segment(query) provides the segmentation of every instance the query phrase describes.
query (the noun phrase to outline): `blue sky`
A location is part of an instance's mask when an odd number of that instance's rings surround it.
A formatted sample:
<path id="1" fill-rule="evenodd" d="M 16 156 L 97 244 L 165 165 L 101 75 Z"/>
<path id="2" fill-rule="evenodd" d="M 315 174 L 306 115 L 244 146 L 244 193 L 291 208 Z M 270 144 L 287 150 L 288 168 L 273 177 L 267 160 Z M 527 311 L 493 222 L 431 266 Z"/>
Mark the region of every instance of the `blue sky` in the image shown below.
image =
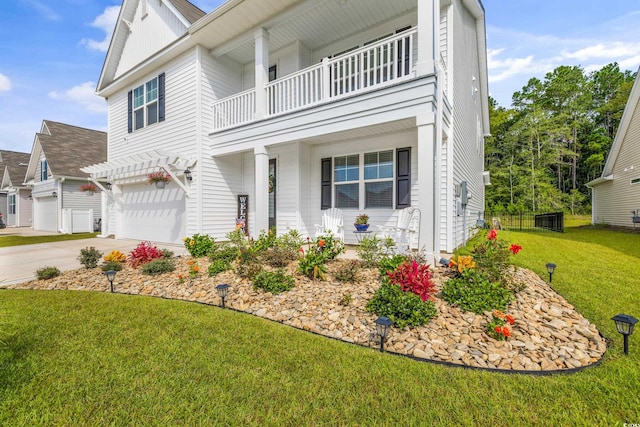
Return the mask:
<path id="1" fill-rule="evenodd" d="M 94 129 L 106 130 L 106 102 L 94 94 L 121 0 L 2 0 L 0 11 L 0 149 L 30 152 L 35 133 L 39 131 L 43 118 Z M 579 65 L 589 72 L 616 60 L 623 69 L 636 71 L 640 65 L 640 41 L 638 28 L 640 23 L 640 1 L 629 0 L 483 0 L 486 13 L 490 94 L 503 106 L 509 106 L 513 92 L 521 89 L 532 76 L 541 77 L 559 65 Z M 222 0 L 191 0 L 208 13 L 220 4 Z"/>

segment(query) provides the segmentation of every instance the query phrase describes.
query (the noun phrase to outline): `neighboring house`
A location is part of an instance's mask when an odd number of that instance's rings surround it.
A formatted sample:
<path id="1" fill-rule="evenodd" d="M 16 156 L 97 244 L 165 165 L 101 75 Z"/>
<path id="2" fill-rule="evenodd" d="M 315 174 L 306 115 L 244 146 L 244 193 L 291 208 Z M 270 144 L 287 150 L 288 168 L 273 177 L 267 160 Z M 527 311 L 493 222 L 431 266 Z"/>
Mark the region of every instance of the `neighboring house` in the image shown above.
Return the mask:
<path id="1" fill-rule="evenodd" d="M 3 219 L 7 227 L 30 227 L 32 224 L 32 212 L 31 189 L 23 183 L 29 159 L 29 154 L 4 150 L 0 150 L 0 190 L 3 194 L 0 194 L 0 210 L 4 215 Z"/>
<path id="2" fill-rule="evenodd" d="M 84 168 L 95 179 L 109 179 L 114 186 L 105 202 L 103 233 L 125 238 L 178 242 L 187 235 L 206 232 L 221 240 L 232 229 L 245 207 L 248 230 L 253 237 L 273 225 L 279 234 L 293 229 L 312 236 L 325 208 L 343 209 L 347 243 L 357 243 L 351 225 L 359 213 L 366 212 L 373 226 L 395 224 L 399 209 L 411 206 L 421 210 L 419 243 L 434 259 L 440 251 L 451 251 L 466 240 L 484 203 L 483 170 L 484 138 L 489 132 L 484 6 L 477 0 L 229 0 L 208 15 L 185 0 L 124 0 L 96 91 L 108 100 L 108 162 Z M 174 177 L 163 191 L 147 185 L 146 174 L 162 169 Z M 183 172 L 188 168 L 193 180 L 188 180 Z"/>
<path id="3" fill-rule="evenodd" d="M 101 197 L 80 191 L 80 186 L 89 182 L 89 175 L 81 171 L 80 167 L 107 160 L 107 133 L 50 121 L 44 119 L 40 132 L 36 133 L 24 180 L 28 185 L 32 186 L 33 206 L 33 228 L 36 230 L 67 233 L 93 231 L 94 221 L 101 219 Z"/>
<path id="4" fill-rule="evenodd" d="M 638 72 L 619 126 L 601 176 L 586 185 L 592 189 L 592 223 L 627 227 L 640 226 L 640 72 Z M 637 218 L 634 223 L 633 217 Z"/>

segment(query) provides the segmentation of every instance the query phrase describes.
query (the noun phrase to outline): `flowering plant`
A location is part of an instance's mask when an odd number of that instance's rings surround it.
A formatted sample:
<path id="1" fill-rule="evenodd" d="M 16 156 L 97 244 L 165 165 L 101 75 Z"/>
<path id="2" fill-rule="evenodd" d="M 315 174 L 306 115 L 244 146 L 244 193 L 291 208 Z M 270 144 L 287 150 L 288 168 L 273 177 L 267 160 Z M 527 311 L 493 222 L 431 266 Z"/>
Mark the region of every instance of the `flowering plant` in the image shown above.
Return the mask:
<path id="1" fill-rule="evenodd" d="M 511 333 L 511 329 L 508 327 L 515 323 L 513 316 L 504 314 L 501 310 L 497 310 L 492 313 L 492 320 L 487 324 L 486 329 L 487 334 L 494 339 L 503 341 L 510 337 Z"/>
<path id="2" fill-rule="evenodd" d="M 491 229 L 487 234 L 486 239 L 472 248 L 472 254 L 476 264 L 477 269 L 487 274 L 488 278 L 493 282 L 499 282 L 505 285 L 511 284 L 507 272 L 508 272 L 510 256 L 516 254 L 522 250 L 522 246 L 515 244 L 511 244 L 499 239 L 497 230 Z"/>
<path id="3" fill-rule="evenodd" d="M 127 258 L 125 254 L 118 250 L 112 250 L 108 255 L 103 258 L 107 262 L 125 262 Z"/>
<path id="4" fill-rule="evenodd" d="M 369 216 L 363 213 L 356 216 L 355 223 L 356 224 L 368 224 L 369 218 Z"/>
<path id="5" fill-rule="evenodd" d="M 475 268 L 476 264 L 472 256 L 454 255 L 451 259 L 449 263 L 449 267 L 455 271 L 460 274 L 465 270 L 471 268 Z"/>
<path id="6" fill-rule="evenodd" d="M 86 183 L 88 184 L 83 184 L 79 186 L 80 191 L 85 192 L 96 192 L 97 190 L 97 188 L 95 184 L 91 183 Z"/>
<path id="7" fill-rule="evenodd" d="M 200 269 L 197 263 L 195 262 L 191 262 L 193 263 L 189 264 L 189 273 L 190 277 L 194 278 L 199 274 L 200 270 Z"/>
<path id="8" fill-rule="evenodd" d="M 394 270 L 386 273 L 391 283 L 399 285 L 402 290 L 406 292 L 411 292 L 419 296 L 422 301 L 426 301 L 432 298 L 435 291 L 435 285 L 432 279 L 429 269 L 429 265 L 423 264 L 418 264 L 415 260 L 405 261 Z"/>
<path id="9" fill-rule="evenodd" d="M 152 183 L 161 182 L 168 182 L 171 180 L 171 176 L 167 173 L 162 171 L 155 171 L 157 172 L 152 172 L 148 174 L 147 175 L 147 179 L 150 184 Z"/>

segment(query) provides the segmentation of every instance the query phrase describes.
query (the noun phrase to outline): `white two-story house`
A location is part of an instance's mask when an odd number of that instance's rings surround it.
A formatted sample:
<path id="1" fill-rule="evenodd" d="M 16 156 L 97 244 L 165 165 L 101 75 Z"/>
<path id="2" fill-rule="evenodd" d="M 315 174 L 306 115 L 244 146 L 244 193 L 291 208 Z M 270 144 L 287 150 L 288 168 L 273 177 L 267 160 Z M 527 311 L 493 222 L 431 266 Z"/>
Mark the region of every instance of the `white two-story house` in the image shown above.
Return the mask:
<path id="1" fill-rule="evenodd" d="M 248 231 L 254 236 L 272 226 L 281 234 L 293 228 L 312 237 L 324 209 L 334 207 L 343 210 L 347 243 L 357 242 L 349 228 L 358 213 L 368 214 L 372 225 L 393 225 L 399 209 L 414 207 L 420 210 L 419 245 L 434 257 L 463 243 L 483 206 L 483 142 L 489 130 L 484 6 L 476 0 L 230 0 L 208 14 L 184 0 L 124 0 L 96 92 L 108 100 L 108 161 L 83 168 L 96 180 L 108 179 L 114 187 L 103 195 L 103 235 L 174 242 L 194 233 L 208 233 L 219 239 L 235 228 L 236 218 L 246 214 Z M 147 174 L 156 170 L 171 174 L 172 180 L 162 191 L 147 183 Z"/>

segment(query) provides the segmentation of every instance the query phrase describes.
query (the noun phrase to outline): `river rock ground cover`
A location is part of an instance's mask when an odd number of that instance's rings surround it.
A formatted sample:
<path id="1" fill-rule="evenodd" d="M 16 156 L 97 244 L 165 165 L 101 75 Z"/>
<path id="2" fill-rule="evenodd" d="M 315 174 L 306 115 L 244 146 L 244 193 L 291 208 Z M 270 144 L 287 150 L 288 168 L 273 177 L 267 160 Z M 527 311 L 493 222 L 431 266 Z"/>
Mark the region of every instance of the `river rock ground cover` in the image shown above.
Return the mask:
<path id="1" fill-rule="evenodd" d="M 525 371 L 559 371 L 588 366 L 599 361 L 606 351 L 606 342 L 594 325 L 586 319 L 539 277 L 530 271 L 518 268 L 513 274 L 516 280 L 527 285 L 518 294 L 507 310 L 515 319 L 510 338 L 505 341 L 494 340 L 485 333 L 485 326 L 491 319 L 491 313 L 477 315 L 450 305 L 436 295 L 435 302 L 439 315 L 425 326 L 405 329 L 392 328 L 384 347 L 389 351 L 418 358 L 482 368 Z M 157 276 L 150 276 L 128 266 L 118 272 L 113 284 L 117 293 L 149 296 L 221 305 L 214 286 L 223 283 L 229 284 L 229 294 L 226 300 L 227 307 L 350 343 L 373 347 L 379 346 L 374 323 L 377 316 L 364 310 L 379 285 L 377 269 L 361 269 L 353 282 L 343 283 L 334 279 L 333 273 L 349 260 L 341 258 L 329 262 L 327 281 L 312 280 L 296 273 L 297 262 L 290 263 L 287 270 L 296 277 L 295 287 L 290 291 L 275 295 L 254 289 L 252 283 L 230 271 L 210 277 L 206 274 L 209 263 L 204 257 L 194 260 L 189 256 L 176 258 L 176 271 Z M 88 269 L 70 270 L 50 280 L 35 280 L 6 287 L 12 289 L 109 291 L 109 283 L 100 268 Z M 438 291 L 447 278 L 443 271 L 435 268 L 433 274 Z M 189 274 L 196 262 L 199 272 L 193 277 Z"/>

